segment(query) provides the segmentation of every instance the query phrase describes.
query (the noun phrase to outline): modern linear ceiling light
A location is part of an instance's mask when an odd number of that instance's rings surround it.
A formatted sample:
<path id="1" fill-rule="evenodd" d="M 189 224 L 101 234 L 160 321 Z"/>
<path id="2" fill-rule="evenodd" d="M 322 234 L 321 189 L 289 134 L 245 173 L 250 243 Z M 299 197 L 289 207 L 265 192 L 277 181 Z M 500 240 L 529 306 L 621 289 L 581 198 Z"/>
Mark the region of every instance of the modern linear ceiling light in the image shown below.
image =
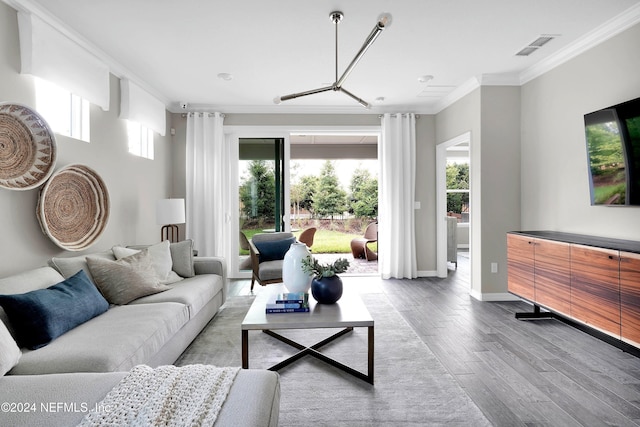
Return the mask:
<path id="1" fill-rule="evenodd" d="M 344 14 L 339 11 L 335 11 L 330 14 L 330 18 L 335 26 L 335 80 L 333 84 L 319 88 L 306 91 L 278 97 L 274 98 L 274 103 L 279 104 L 283 101 L 285 101 L 309 95 L 330 91 L 330 90 L 342 92 L 356 101 L 366 108 L 370 108 L 370 104 L 347 90 L 343 86 L 344 82 L 365 53 L 377 38 L 383 30 L 391 25 L 392 19 L 391 15 L 387 13 L 383 13 L 379 16 L 373 29 L 356 55 L 340 77 L 338 75 L 338 24 L 342 21 Z"/>

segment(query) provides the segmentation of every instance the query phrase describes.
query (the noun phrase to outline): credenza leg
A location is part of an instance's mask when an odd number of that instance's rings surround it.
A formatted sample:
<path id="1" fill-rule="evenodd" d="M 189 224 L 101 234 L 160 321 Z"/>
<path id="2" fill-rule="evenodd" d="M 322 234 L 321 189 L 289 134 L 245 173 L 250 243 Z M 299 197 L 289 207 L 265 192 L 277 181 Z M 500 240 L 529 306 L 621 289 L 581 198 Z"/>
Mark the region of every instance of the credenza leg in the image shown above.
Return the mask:
<path id="1" fill-rule="evenodd" d="M 540 306 L 533 304 L 534 310 L 533 312 L 515 312 L 515 318 L 521 320 L 527 320 L 548 319 L 555 319 L 556 317 L 554 313 L 546 311 L 544 312 L 541 311 Z"/>

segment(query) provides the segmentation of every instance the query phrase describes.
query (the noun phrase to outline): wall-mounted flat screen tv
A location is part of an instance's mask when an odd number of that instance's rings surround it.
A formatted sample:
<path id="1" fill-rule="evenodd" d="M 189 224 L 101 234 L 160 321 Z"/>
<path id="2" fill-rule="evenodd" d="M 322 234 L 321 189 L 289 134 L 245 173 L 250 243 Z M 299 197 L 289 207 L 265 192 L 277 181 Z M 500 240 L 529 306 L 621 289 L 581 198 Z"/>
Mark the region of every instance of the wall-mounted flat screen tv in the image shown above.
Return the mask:
<path id="1" fill-rule="evenodd" d="M 640 206 L 640 98 L 584 115 L 588 160 L 591 201 L 591 205 L 630 206 Z"/>

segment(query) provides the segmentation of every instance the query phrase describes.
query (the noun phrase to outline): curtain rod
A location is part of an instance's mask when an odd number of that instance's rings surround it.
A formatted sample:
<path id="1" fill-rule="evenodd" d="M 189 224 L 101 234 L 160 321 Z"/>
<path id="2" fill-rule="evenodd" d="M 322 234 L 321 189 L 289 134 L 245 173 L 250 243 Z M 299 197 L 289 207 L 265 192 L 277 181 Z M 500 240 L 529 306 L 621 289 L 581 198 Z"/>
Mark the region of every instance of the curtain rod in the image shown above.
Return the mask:
<path id="1" fill-rule="evenodd" d="M 403 115 L 412 114 L 410 113 L 398 113 L 396 114 L 392 114 L 392 116 L 395 115 Z M 415 114 L 415 118 L 418 119 L 420 118 L 420 116 L 419 114 Z M 384 115 L 380 114 L 382 115 L 378 115 L 378 119 L 379 117 L 380 119 L 384 117 Z"/>
<path id="2" fill-rule="evenodd" d="M 191 112 L 187 113 L 182 113 L 180 117 L 185 118 L 189 116 L 189 115 L 198 114 L 207 114 L 210 116 L 215 114 L 216 113 L 206 112 Z M 224 113 L 220 113 L 221 118 L 225 118 L 225 114 Z"/>

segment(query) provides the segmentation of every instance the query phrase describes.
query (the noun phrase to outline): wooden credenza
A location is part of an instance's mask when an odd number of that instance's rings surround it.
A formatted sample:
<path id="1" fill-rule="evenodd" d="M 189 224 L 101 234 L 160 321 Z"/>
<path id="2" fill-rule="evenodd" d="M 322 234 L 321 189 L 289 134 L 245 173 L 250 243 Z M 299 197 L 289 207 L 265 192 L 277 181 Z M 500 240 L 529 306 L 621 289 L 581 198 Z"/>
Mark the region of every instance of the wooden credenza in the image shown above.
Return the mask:
<path id="1" fill-rule="evenodd" d="M 520 318 L 542 317 L 549 314 L 540 312 L 540 306 L 554 315 L 610 337 L 607 341 L 617 344 L 615 340 L 640 349 L 640 242 L 549 231 L 526 231 L 507 233 L 508 283 L 509 292 L 533 303 L 535 311 L 531 314 L 520 314 Z"/>

